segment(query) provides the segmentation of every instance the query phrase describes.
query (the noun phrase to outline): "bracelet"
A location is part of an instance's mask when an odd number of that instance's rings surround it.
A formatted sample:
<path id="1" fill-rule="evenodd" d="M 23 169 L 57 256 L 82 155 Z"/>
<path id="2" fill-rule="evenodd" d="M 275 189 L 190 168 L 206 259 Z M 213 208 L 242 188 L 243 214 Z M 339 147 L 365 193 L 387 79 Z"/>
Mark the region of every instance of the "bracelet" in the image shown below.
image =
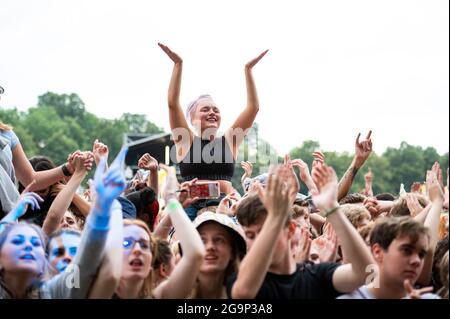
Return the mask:
<path id="1" fill-rule="evenodd" d="M 65 164 L 61 166 L 63 174 L 68 177 L 71 176 L 72 176 L 72 175 L 68 169 L 67 166 L 67 164 Z"/>
<path id="2" fill-rule="evenodd" d="M 167 206 L 168 209 L 173 211 L 181 208 L 182 210 L 183 208 L 179 202 L 175 200 L 169 199 L 169 202 Z"/>
<path id="3" fill-rule="evenodd" d="M 336 212 L 340 207 L 341 206 L 337 206 L 333 208 L 325 211 L 324 217 L 327 218 L 332 214 Z"/>

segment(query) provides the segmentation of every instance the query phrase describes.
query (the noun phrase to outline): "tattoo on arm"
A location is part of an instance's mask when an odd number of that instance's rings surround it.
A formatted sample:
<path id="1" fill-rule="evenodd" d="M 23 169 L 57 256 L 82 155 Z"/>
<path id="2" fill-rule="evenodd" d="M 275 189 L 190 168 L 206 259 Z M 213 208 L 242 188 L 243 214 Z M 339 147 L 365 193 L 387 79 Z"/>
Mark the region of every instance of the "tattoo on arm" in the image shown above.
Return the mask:
<path id="1" fill-rule="evenodd" d="M 356 176 L 357 173 L 359 169 L 355 167 L 350 168 L 352 169 L 351 176 L 351 180 L 353 181 Z"/>
<path id="2" fill-rule="evenodd" d="M 353 181 L 356 176 L 359 169 L 353 166 L 351 166 L 345 173 L 343 177 L 342 178 L 341 183 L 348 179 L 349 176 L 351 182 L 353 182 Z"/>

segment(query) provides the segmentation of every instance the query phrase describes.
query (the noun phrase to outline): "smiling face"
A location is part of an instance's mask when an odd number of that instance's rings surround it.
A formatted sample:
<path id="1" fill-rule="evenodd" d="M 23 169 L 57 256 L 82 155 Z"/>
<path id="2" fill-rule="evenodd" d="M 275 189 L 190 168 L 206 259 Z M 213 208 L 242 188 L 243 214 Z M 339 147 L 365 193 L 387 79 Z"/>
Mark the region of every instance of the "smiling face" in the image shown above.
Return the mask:
<path id="1" fill-rule="evenodd" d="M 409 279 L 412 284 L 414 284 L 421 272 L 424 265 L 424 259 L 429 248 L 429 241 L 427 236 L 423 235 L 418 238 L 417 242 L 413 242 L 409 236 L 399 237 L 392 241 L 387 250 L 383 250 L 382 247 L 377 244 L 373 245 L 372 251 L 375 258 L 380 267 L 381 275 L 385 277 L 385 279 L 391 282 L 395 282 L 399 287 L 403 287 L 403 283 L 405 279 Z"/>
<path id="2" fill-rule="evenodd" d="M 151 242 L 149 233 L 141 227 L 136 225 L 125 225 L 123 232 L 124 239 L 123 242 L 124 251 L 123 258 L 122 279 L 129 280 L 143 279 L 147 278 L 151 270 L 152 259 Z"/>
<path id="3" fill-rule="evenodd" d="M 225 228 L 225 227 L 215 222 L 206 222 L 198 227 L 198 231 L 205 247 L 206 253 L 199 272 L 206 273 L 224 272 L 232 259 L 232 252 L 233 254 L 232 243 L 233 239 L 230 233 Z"/>
<path id="4" fill-rule="evenodd" d="M 201 133 L 207 129 L 215 130 L 220 127 L 221 119 L 221 115 L 219 109 L 212 99 L 208 98 L 202 98 L 197 102 L 197 106 L 193 112 L 191 121 L 193 126 L 201 129 Z"/>
<path id="5" fill-rule="evenodd" d="M 12 229 L 7 236 L 0 252 L 0 264 L 5 272 L 12 273 L 27 273 L 36 275 L 43 274 L 45 262 L 45 253 L 42 241 L 37 232 L 32 228 L 26 225 L 19 225 Z"/>
<path id="6" fill-rule="evenodd" d="M 58 273 L 63 272 L 72 261 L 75 257 L 78 248 L 80 244 L 81 238 L 79 234 L 67 233 L 61 233 L 61 235 L 52 238 L 49 244 L 49 261 L 51 265 Z"/>

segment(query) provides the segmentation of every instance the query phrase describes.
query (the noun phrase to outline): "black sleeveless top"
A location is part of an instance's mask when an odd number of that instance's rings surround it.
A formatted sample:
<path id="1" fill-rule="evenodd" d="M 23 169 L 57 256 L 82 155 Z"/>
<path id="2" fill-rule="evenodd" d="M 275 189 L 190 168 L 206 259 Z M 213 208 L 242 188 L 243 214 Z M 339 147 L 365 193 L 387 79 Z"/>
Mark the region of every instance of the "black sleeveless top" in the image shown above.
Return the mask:
<path id="1" fill-rule="evenodd" d="M 184 181 L 189 181 L 195 178 L 202 180 L 222 180 L 231 181 L 234 174 L 235 163 L 232 152 L 224 136 L 223 136 L 212 141 L 202 139 L 196 136 L 194 136 L 193 142 L 188 152 L 183 160 L 179 163 L 180 173 Z"/>

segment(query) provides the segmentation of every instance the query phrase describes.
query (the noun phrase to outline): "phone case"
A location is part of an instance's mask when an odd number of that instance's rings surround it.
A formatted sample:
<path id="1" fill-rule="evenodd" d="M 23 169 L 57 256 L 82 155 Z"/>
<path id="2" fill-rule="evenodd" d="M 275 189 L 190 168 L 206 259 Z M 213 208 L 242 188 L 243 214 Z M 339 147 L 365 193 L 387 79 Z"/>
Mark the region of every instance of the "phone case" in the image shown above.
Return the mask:
<path id="1" fill-rule="evenodd" d="M 219 198 L 220 194 L 219 185 L 218 183 L 197 183 L 190 188 L 190 197 L 193 198 L 198 197 L 202 199 L 212 199 Z"/>

